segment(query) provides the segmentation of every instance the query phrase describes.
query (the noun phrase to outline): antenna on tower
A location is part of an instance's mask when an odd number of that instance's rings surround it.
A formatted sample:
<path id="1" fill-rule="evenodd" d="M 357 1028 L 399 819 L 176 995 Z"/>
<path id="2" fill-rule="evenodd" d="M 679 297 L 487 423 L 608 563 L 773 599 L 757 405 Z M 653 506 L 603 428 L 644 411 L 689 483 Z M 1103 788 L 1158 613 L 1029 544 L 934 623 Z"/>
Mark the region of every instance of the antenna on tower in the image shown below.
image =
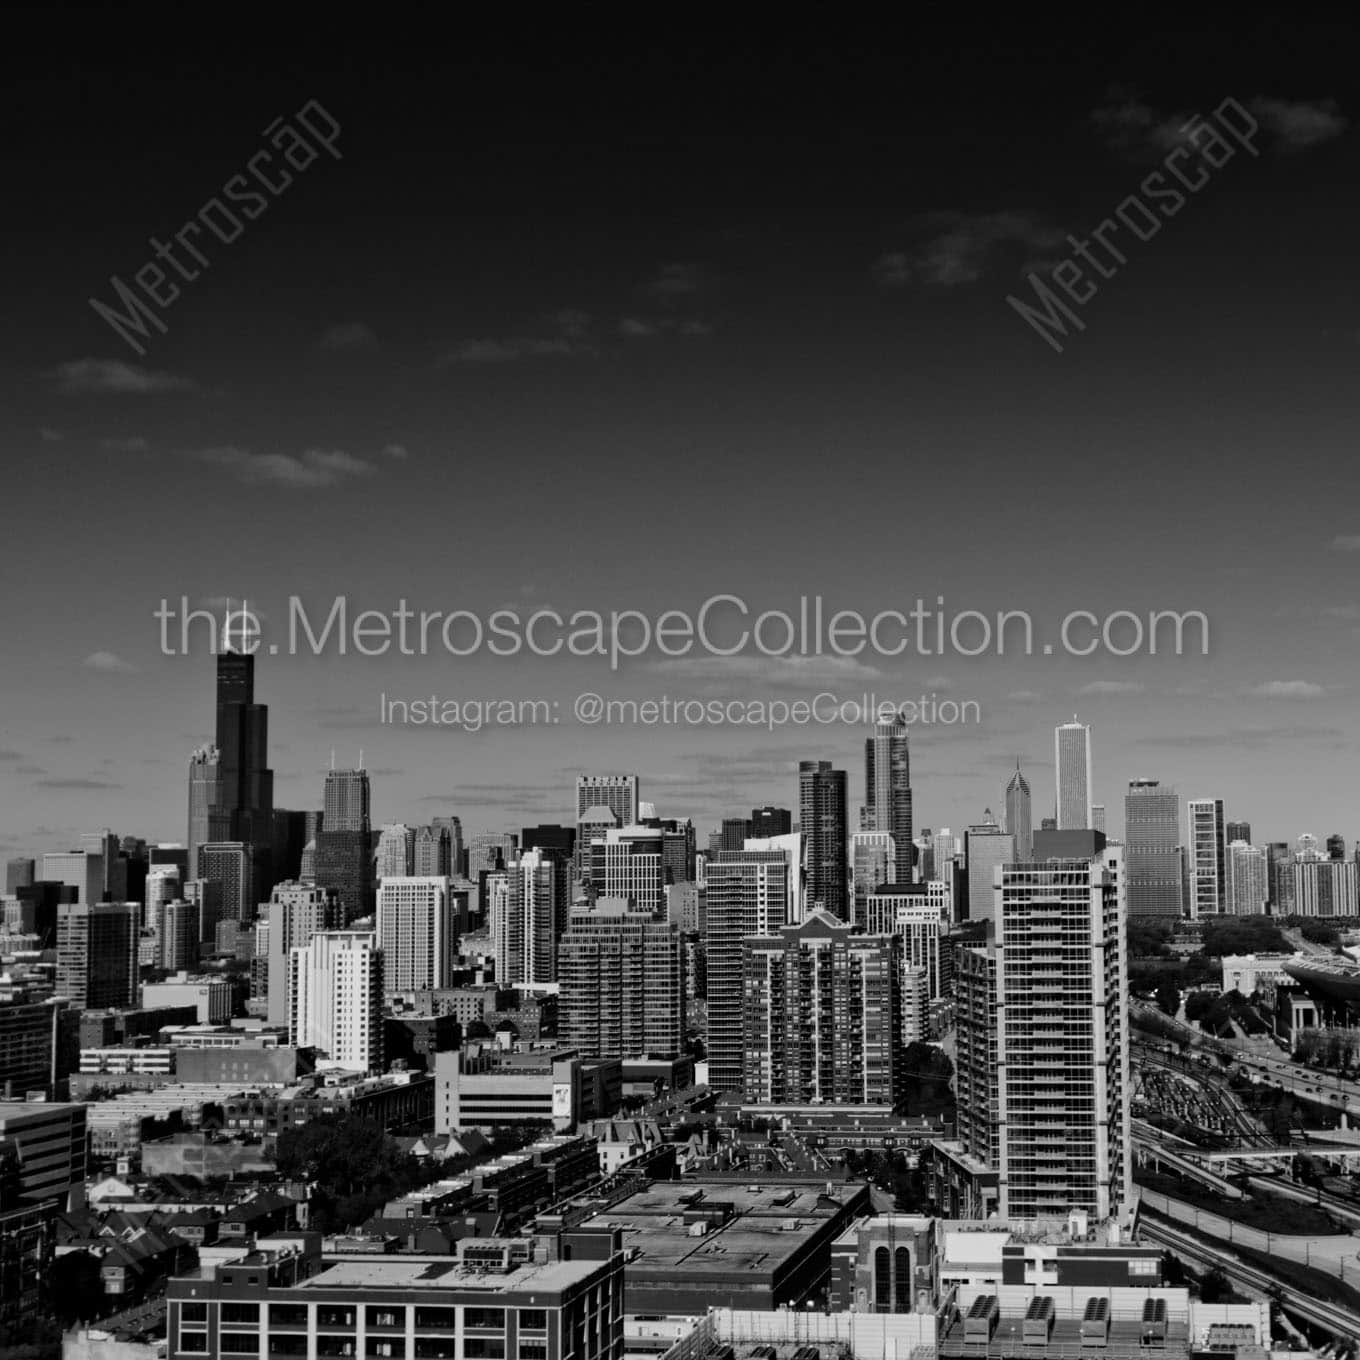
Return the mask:
<path id="1" fill-rule="evenodd" d="M 331 748 L 330 757 L 330 767 L 331 771 L 335 771 L 335 748 Z"/>
<path id="2" fill-rule="evenodd" d="M 364 755 L 363 748 L 360 748 L 359 755 L 358 768 L 363 771 L 364 768 Z"/>

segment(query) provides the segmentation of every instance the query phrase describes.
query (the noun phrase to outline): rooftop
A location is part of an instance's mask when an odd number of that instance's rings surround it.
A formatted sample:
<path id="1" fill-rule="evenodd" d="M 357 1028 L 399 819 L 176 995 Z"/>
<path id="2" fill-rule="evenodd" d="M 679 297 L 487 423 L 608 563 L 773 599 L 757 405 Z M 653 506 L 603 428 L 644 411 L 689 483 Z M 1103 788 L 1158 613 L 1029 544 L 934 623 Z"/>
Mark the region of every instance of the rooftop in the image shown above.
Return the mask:
<path id="1" fill-rule="evenodd" d="M 435 1291 L 463 1288 L 500 1292 L 535 1290 L 559 1291 L 588 1280 L 604 1263 L 598 1260 L 530 1262 L 517 1265 L 505 1271 L 492 1271 L 454 1257 L 426 1257 L 416 1258 L 384 1257 L 380 1258 L 342 1260 L 298 1284 L 301 1289 L 355 1292 L 362 1290 L 422 1290 Z"/>

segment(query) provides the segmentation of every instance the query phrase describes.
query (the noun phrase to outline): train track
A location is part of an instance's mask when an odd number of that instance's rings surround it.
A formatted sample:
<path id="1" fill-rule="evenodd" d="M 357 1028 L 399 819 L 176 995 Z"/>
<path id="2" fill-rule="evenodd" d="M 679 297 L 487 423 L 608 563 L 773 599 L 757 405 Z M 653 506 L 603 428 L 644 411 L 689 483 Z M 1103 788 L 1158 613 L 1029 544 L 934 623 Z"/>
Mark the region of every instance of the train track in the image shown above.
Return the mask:
<path id="1" fill-rule="evenodd" d="M 1265 1271 L 1245 1263 L 1228 1250 L 1145 1213 L 1140 1221 L 1140 1232 L 1151 1240 L 1198 1264 L 1221 1270 L 1229 1279 L 1267 1298 L 1272 1299 L 1292 1315 L 1325 1329 L 1339 1340 L 1351 1342 L 1360 1334 L 1360 1313 L 1301 1293 Z"/>

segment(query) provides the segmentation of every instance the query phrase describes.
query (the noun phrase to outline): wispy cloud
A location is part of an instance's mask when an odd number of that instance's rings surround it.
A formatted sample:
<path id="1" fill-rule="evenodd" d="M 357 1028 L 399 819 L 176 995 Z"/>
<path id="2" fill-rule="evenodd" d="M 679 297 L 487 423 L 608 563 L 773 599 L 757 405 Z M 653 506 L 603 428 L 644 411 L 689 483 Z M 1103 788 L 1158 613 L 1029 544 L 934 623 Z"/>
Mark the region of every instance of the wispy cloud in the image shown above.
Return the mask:
<path id="1" fill-rule="evenodd" d="M 194 459 L 230 470 L 240 480 L 248 484 L 266 484 L 302 488 L 328 487 L 362 478 L 376 471 L 372 463 L 340 450 L 307 449 L 301 454 L 254 453 L 241 447 L 227 446 L 195 451 L 191 455 Z"/>
<path id="2" fill-rule="evenodd" d="M 38 433 L 41 440 L 48 443 L 55 442 L 60 442 L 64 437 L 63 432 L 51 427 L 40 427 Z"/>
<path id="3" fill-rule="evenodd" d="M 96 778 L 82 777 L 50 777 L 34 781 L 36 787 L 68 791 L 95 790 L 111 790 L 123 787 L 119 783 Z"/>
<path id="4" fill-rule="evenodd" d="M 197 384 L 188 378 L 161 371 L 155 371 L 117 359 L 85 358 L 60 365 L 46 374 L 66 393 L 156 394 L 197 390 Z"/>
<path id="5" fill-rule="evenodd" d="M 1112 87 L 1105 102 L 1091 113 L 1091 120 L 1108 146 L 1133 160 L 1147 160 L 1164 156 L 1179 147 L 1202 149 L 1209 135 L 1205 129 L 1214 128 L 1214 135 L 1221 135 L 1208 110 L 1202 111 L 1206 122 L 1199 124 L 1193 113 L 1157 111 L 1128 87 Z M 1259 141 L 1267 149 L 1285 153 L 1308 149 L 1341 135 L 1350 126 L 1335 100 L 1293 101 L 1259 95 L 1242 102 L 1229 100 L 1221 118 L 1239 134 Z M 1244 121 L 1248 112 L 1260 125 L 1255 135 Z"/>
<path id="6" fill-rule="evenodd" d="M 1245 692 L 1252 697 L 1293 700 L 1308 700 L 1323 697 L 1328 692 L 1325 687 L 1316 683 L 1300 679 L 1273 680 L 1250 687 Z"/>
<path id="7" fill-rule="evenodd" d="M 1077 692 L 1078 696 L 1090 696 L 1123 695 L 1141 693 L 1145 687 L 1138 681 L 1097 680 L 1083 685 Z"/>
<path id="8" fill-rule="evenodd" d="M 1259 95 L 1248 101 L 1248 107 L 1274 140 L 1275 147 L 1284 152 L 1303 150 L 1333 139 L 1346 131 L 1350 127 L 1349 119 L 1342 114 L 1336 100 L 1291 101 Z"/>
<path id="9" fill-rule="evenodd" d="M 318 343 L 322 349 L 334 351 L 370 348 L 377 344 L 377 336 L 371 328 L 362 322 L 353 321 L 329 326 L 322 334 Z"/>
<path id="10" fill-rule="evenodd" d="M 538 330 L 505 338 L 481 338 L 463 342 L 443 356 L 441 364 L 505 365 L 527 359 L 550 357 L 595 357 L 599 352 L 593 337 L 593 321 L 588 313 L 569 309 L 560 311 L 545 319 Z"/>
<path id="11" fill-rule="evenodd" d="M 404 445 L 397 443 L 391 443 L 384 446 L 381 451 L 381 457 L 396 460 L 406 460 L 410 455 L 409 451 Z"/>
<path id="12" fill-rule="evenodd" d="M 913 285 L 949 288 L 975 283 L 1008 251 L 1020 254 L 1022 262 L 1034 268 L 1033 257 L 1041 257 L 1064 243 L 1065 232 L 1027 211 L 1005 210 L 991 213 L 948 212 L 933 214 L 921 219 L 916 229 L 922 239 L 911 247 L 882 254 L 873 265 L 873 275 L 882 287 L 897 288 Z"/>
<path id="13" fill-rule="evenodd" d="M 672 334 L 688 338 L 702 338 L 713 334 L 712 323 L 698 319 L 682 319 L 670 317 L 648 317 L 628 316 L 619 321 L 619 333 L 626 338 L 643 339 Z"/>
<path id="14" fill-rule="evenodd" d="M 143 436 L 131 436 L 121 437 L 115 436 L 102 438 L 100 442 L 100 448 L 106 451 L 124 453 L 136 453 L 147 452 L 150 447 L 149 441 Z"/>
<path id="15" fill-rule="evenodd" d="M 1030 704 L 1040 702 L 1043 696 L 1039 691 L 1024 689 L 1009 691 L 1005 697 L 1008 701 L 1015 703 Z"/>
<path id="16" fill-rule="evenodd" d="M 100 650 L 87 655 L 81 663 L 85 668 L 108 673 L 134 673 L 137 668 L 112 651 Z"/>
<path id="17" fill-rule="evenodd" d="M 700 265 L 691 261 L 679 261 L 664 264 L 647 284 L 647 292 L 662 301 L 691 296 L 700 291 L 704 283 L 704 274 Z"/>
<path id="18" fill-rule="evenodd" d="M 1333 537 L 1330 546 L 1333 551 L 1344 552 L 1360 552 L 1360 534 L 1344 534 Z"/>

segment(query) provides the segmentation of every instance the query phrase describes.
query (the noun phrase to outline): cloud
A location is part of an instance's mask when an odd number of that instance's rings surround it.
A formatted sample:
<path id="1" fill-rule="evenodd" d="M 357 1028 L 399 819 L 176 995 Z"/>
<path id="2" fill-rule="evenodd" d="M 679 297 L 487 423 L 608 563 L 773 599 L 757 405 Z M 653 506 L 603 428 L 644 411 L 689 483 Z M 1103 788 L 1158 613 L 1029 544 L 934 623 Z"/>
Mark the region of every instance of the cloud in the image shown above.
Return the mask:
<path id="1" fill-rule="evenodd" d="M 391 443 L 384 446 L 381 451 L 381 456 L 392 460 L 406 460 L 410 456 L 409 451 L 404 445 L 397 443 Z"/>
<path id="2" fill-rule="evenodd" d="M 149 441 L 141 436 L 131 436 L 127 437 L 107 437 L 100 440 L 100 448 L 110 452 L 137 453 L 147 452 L 150 447 Z"/>
<path id="3" fill-rule="evenodd" d="M 483 338 L 464 342 L 442 356 L 441 363 L 487 365 L 507 364 L 527 359 L 550 357 L 595 357 L 599 351 L 592 339 L 592 319 L 588 313 L 566 308 L 545 319 L 539 332 L 503 338 Z"/>
<path id="4" fill-rule="evenodd" d="M 68 778 L 52 777 L 34 781 L 36 786 L 49 789 L 73 791 L 84 790 L 112 790 L 122 787 L 120 783 L 93 778 L 72 777 Z"/>
<path id="5" fill-rule="evenodd" d="M 1280 744 L 1296 744 L 1304 741 L 1317 740 L 1331 743 L 1343 735 L 1340 729 L 1297 726 L 1232 729 L 1221 729 L 1209 732 L 1156 733 L 1135 737 L 1134 742 L 1141 746 L 1178 749 L 1215 749 L 1232 748 L 1261 750 Z"/>
<path id="6" fill-rule="evenodd" d="M 653 296 L 664 301 L 687 297 L 699 291 L 703 287 L 704 277 L 700 266 L 693 262 L 672 262 L 663 265 L 648 283 L 646 291 Z"/>
<path id="7" fill-rule="evenodd" d="M 22 753 L 16 750 L 10 749 L 0 749 L 0 763 L 11 763 L 20 761 L 25 758 Z"/>
<path id="8" fill-rule="evenodd" d="M 303 488 L 321 488 L 364 477 L 375 471 L 374 464 L 339 450 L 308 449 L 298 456 L 287 454 L 256 454 L 239 447 L 227 446 L 192 452 L 191 456 L 200 461 L 228 469 L 246 484 L 267 484 Z"/>
<path id="9" fill-rule="evenodd" d="M 922 689 L 929 691 L 936 691 L 952 689 L 954 685 L 953 679 L 946 675 L 940 674 L 928 678 L 922 682 Z"/>
<path id="10" fill-rule="evenodd" d="M 1043 695 L 1038 691 L 1023 689 L 1008 692 L 1005 697 L 1008 701 L 1016 703 L 1035 703 L 1041 701 Z"/>
<path id="11" fill-rule="evenodd" d="M 192 380 L 165 372 L 151 370 L 117 359 L 86 358 L 60 365 L 46 375 L 56 381 L 63 391 L 71 393 L 155 394 L 180 391 L 196 391 L 198 386 Z"/>
<path id="12" fill-rule="evenodd" d="M 873 275 L 882 287 L 899 288 L 912 284 L 948 288 L 969 284 L 982 278 L 1001 252 L 1019 247 L 1026 256 L 1041 256 L 1065 242 L 1065 233 L 1028 212 L 1004 210 L 992 213 L 972 214 L 956 212 L 935 213 L 921 219 L 917 228 L 924 239 L 910 250 L 885 253 L 873 264 Z M 1028 261 L 1027 268 L 1038 268 L 1039 261 Z"/>
<path id="13" fill-rule="evenodd" d="M 1132 681 L 1098 680 L 1087 683 L 1077 691 L 1078 696 L 1091 696 L 1116 695 L 1140 693 L 1145 688 L 1141 683 Z"/>
<path id="14" fill-rule="evenodd" d="M 110 651 L 100 650 L 87 655 L 82 662 L 82 666 L 89 669 L 110 673 L 132 673 L 136 671 L 136 667 L 127 662 L 115 653 Z"/>
<path id="15" fill-rule="evenodd" d="M 377 336 L 370 327 L 361 322 L 347 322 L 329 326 L 322 334 L 318 343 L 322 349 L 334 351 L 370 348 L 377 344 Z"/>
<path id="16" fill-rule="evenodd" d="M 645 667 L 649 671 L 692 681 L 730 682 L 745 681 L 780 687 L 805 687 L 825 684 L 881 680 L 884 673 L 853 658 L 825 656 L 760 657 L 742 656 L 725 657 L 702 656 L 690 658 L 676 658 L 653 661 Z"/>
<path id="17" fill-rule="evenodd" d="M 1269 149 L 1286 153 L 1303 150 L 1335 138 L 1350 126 L 1335 100 L 1292 101 L 1259 95 L 1248 100 L 1245 108 L 1236 100 L 1223 100 L 1224 113 L 1205 113 L 1202 128 L 1193 113 L 1159 113 L 1125 86 L 1111 89 L 1104 104 L 1092 111 L 1091 119 L 1107 146 L 1137 161 L 1163 157 L 1180 146 L 1200 150 L 1195 138 L 1207 136 L 1206 128 L 1215 128 L 1220 134 L 1226 126 L 1239 141 L 1256 138 L 1256 131 L 1247 127 L 1248 115 L 1255 118 Z"/>
<path id="18" fill-rule="evenodd" d="M 704 338 L 714 333 L 711 323 L 698 319 L 680 319 L 667 317 L 649 318 L 630 316 L 622 319 L 618 326 L 619 333 L 626 338 L 651 338 L 667 334 L 673 334 L 688 338 Z"/>
<path id="19" fill-rule="evenodd" d="M 1290 680 L 1274 680 L 1251 687 L 1245 692 L 1252 697 L 1295 700 L 1301 699 L 1305 700 L 1323 697 L 1327 692 L 1326 688 L 1313 682 L 1297 679 Z"/>
<path id="20" fill-rule="evenodd" d="M 1333 551 L 1346 552 L 1360 552 L 1360 534 L 1336 535 L 1332 540 L 1330 546 Z"/>
<path id="21" fill-rule="evenodd" d="M 1274 147 L 1285 152 L 1302 150 L 1333 139 L 1347 130 L 1350 124 L 1334 99 L 1311 101 L 1290 101 L 1258 95 L 1248 101 L 1248 107 L 1264 129 L 1274 138 Z"/>
<path id="22" fill-rule="evenodd" d="M 40 439 L 44 442 L 60 442 L 64 437 L 62 431 L 49 427 L 40 427 L 38 431 Z"/>
<path id="23" fill-rule="evenodd" d="M 1347 604 L 1335 606 L 1327 606 L 1320 609 L 1321 616 L 1328 619 L 1349 622 L 1360 621 L 1360 604 Z"/>

